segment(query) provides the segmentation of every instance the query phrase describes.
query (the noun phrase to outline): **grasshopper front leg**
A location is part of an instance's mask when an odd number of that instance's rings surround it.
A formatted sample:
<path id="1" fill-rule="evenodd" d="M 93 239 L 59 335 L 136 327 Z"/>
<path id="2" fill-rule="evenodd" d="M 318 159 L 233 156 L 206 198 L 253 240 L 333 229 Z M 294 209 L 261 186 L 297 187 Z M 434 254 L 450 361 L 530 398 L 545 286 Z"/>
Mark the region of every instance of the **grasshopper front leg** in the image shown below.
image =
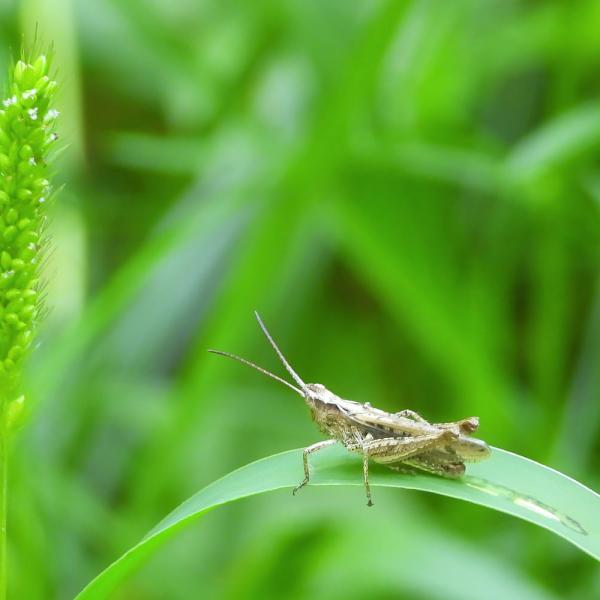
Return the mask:
<path id="1" fill-rule="evenodd" d="M 304 486 L 309 483 L 310 474 L 309 473 L 308 455 L 312 453 L 332 445 L 336 443 L 336 439 L 331 439 L 324 441 L 318 442 L 308 447 L 303 450 L 303 457 L 304 473 L 305 477 L 303 481 L 297 486 L 293 490 L 293 496 Z"/>

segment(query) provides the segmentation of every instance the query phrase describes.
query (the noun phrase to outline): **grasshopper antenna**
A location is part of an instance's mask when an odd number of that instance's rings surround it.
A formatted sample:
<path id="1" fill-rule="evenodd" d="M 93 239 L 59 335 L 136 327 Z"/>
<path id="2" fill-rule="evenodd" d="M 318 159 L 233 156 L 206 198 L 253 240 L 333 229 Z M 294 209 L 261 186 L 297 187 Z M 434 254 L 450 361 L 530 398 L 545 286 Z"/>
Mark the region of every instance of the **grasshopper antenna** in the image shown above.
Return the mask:
<path id="1" fill-rule="evenodd" d="M 209 349 L 208 352 L 226 357 L 235 360 L 253 368 L 266 375 L 285 385 L 290 388 L 303 397 L 304 397 L 304 393 L 298 388 L 285 380 L 261 367 L 250 361 L 235 355 L 225 352 L 217 350 Z"/>
<path id="2" fill-rule="evenodd" d="M 262 330 L 265 335 L 281 361 L 288 372 L 292 377 L 296 383 L 300 386 L 302 390 L 307 391 L 307 386 L 289 364 L 286 359 L 269 333 L 267 329 L 257 311 L 254 311 L 255 316 Z"/>

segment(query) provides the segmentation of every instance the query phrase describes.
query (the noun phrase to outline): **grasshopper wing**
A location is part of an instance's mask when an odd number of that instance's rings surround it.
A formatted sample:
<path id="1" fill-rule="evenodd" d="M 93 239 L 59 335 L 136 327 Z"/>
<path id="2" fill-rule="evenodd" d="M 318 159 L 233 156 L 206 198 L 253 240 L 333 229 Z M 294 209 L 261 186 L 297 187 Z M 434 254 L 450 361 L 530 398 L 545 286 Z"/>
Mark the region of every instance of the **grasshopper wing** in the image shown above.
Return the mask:
<path id="1" fill-rule="evenodd" d="M 350 420 L 356 425 L 363 427 L 372 432 L 376 432 L 381 435 L 396 437 L 403 437 L 409 435 L 421 435 L 430 433 L 436 430 L 434 427 L 417 422 L 411 419 L 381 410 L 373 407 L 368 404 L 362 404 L 345 400 L 340 401 L 340 409 L 345 415 Z"/>

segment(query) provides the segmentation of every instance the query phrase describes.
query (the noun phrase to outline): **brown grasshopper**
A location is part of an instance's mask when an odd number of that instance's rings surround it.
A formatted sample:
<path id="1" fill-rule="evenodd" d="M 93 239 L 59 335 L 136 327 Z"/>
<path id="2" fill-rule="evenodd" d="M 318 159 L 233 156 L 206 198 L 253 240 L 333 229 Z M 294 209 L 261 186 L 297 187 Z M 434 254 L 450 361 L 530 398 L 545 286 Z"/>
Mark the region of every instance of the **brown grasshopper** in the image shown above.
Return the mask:
<path id="1" fill-rule="evenodd" d="M 361 403 L 340 398 L 320 384 L 305 384 L 289 364 L 266 328 L 259 315 L 255 312 L 259 325 L 287 371 L 299 387 L 294 385 L 250 361 L 226 352 L 214 350 L 209 351 L 238 361 L 255 369 L 287 386 L 303 397 L 311 412 L 311 416 L 322 432 L 331 438 L 311 445 L 303 450 L 304 480 L 293 490 L 294 494 L 307 484 L 310 478 L 308 456 L 312 453 L 334 444 L 340 442 L 350 451 L 362 454 L 364 482 L 369 507 L 373 505 L 369 483 L 369 459 L 398 471 L 423 471 L 449 478 L 458 478 L 465 473 L 465 462 L 473 462 L 487 458 L 490 454 L 490 449 L 486 442 L 468 436 L 477 430 L 479 423 L 478 417 L 472 417 L 449 423 L 430 423 L 412 410 L 390 413 L 373 407 L 368 403 Z"/>

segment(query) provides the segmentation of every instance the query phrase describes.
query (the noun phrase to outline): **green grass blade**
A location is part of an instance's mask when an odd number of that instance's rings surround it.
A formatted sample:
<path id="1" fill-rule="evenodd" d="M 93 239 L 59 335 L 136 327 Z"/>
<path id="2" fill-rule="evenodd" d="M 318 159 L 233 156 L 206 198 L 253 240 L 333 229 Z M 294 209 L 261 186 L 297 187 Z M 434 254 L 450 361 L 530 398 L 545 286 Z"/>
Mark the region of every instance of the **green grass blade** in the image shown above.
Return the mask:
<path id="1" fill-rule="evenodd" d="M 507 451 L 495 449 L 490 460 L 469 467 L 469 475 L 459 482 L 425 475 L 403 475 L 373 466 L 370 483 L 374 486 L 395 487 L 425 491 L 473 502 L 524 519 L 554 532 L 600 561 L 600 496 L 576 481 L 554 470 Z M 301 450 L 293 450 L 256 461 L 229 474 L 206 487 L 179 506 L 154 528 L 144 539 L 113 563 L 97 577 L 76 597 L 80 600 L 109 597 L 121 582 L 180 529 L 190 524 L 206 512 L 223 504 L 261 493 L 295 486 L 301 478 Z M 349 485 L 362 486 L 361 461 L 340 447 L 334 447 L 312 457 L 313 485 Z M 308 487 L 301 493 L 312 493 Z"/>
<path id="2" fill-rule="evenodd" d="M 527 136 L 513 148 L 507 160 L 507 168 L 514 180 L 521 180 L 528 177 L 532 177 L 552 168 L 556 168 L 596 147 L 600 136 L 600 111 L 595 102 L 579 106 L 544 125 Z"/>

